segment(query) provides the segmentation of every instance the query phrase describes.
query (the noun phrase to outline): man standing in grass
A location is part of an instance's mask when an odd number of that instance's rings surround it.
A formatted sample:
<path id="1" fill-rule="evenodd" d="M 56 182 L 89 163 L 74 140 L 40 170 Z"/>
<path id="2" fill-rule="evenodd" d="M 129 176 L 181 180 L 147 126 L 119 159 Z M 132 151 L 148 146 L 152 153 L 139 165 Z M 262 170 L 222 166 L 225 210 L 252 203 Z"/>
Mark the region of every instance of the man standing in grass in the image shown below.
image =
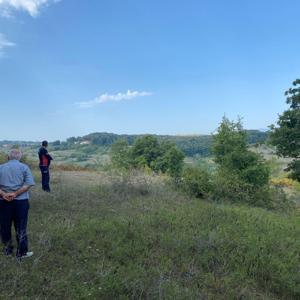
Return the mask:
<path id="1" fill-rule="evenodd" d="M 47 140 L 42 142 L 42 146 L 39 150 L 39 162 L 40 160 L 39 166 L 41 171 L 42 179 L 42 189 L 47 192 L 50 192 L 50 178 L 49 167 L 52 159 L 47 150 L 48 144 Z"/>
<path id="2" fill-rule="evenodd" d="M 28 166 L 20 162 L 22 155 L 21 151 L 17 149 L 12 149 L 9 154 L 7 163 L 0 165 L 0 224 L 1 228 L 0 230 L 2 242 L 4 245 L 4 255 L 10 255 L 13 253 L 13 249 L 11 231 L 12 223 L 14 223 L 16 233 L 17 245 L 18 243 L 16 255 L 19 258 L 29 257 L 33 255 L 33 252 L 28 252 L 27 225 L 29 205 L 29 195 L 28 191 L 30 187 L 35 185 L 32 174 Z"/>

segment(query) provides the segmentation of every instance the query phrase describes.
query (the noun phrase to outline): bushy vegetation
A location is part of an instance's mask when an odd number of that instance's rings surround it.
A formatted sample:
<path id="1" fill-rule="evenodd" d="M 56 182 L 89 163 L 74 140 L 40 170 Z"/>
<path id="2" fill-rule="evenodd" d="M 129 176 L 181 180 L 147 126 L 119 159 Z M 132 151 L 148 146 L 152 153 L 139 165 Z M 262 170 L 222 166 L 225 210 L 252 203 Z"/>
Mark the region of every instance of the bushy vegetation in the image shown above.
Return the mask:
<path id="1" fill-rule="evenodd" d="M 186 167 L 183 172 L 182 177 L 181 184 L 180 186 L 183 190 L 185 192 L 190 196 L 198 198 L 208 198 L 212 191 L 212 177 L 209 173 L 208 171 L 203 168 L 191 167 Z"/>
<path id="2" fill-rule="evenodd" d="M 213 137 L 213 149 L 215 168 L 193 167 L 183 165 L 183 154 L 177 149 L 175 145 L 168 142 L 160 142 L 153 136 L 145 136 L 136 140 L 132 147 L 125 141 L 117 141 L 112 147 L 110 152 L 112 165 L 117 169 L 128 170 L 134 168 L 151 170 L 157 173 L 165 173 L 176 179 L 175 182 L 175 188 L 182 190 L 188 195 L 199 198 L 204 198 L 218 202 L 228 202 L 242 204 L 286 211 L 293 209 L 294 205 L 292 199 L 287 197 L 279 185 L 270 185 L 270 163 L 265 160 L 262 155 L 254 152 L 250 150 L 247 141 L 247 132 L 244 130 L 240 121 L 233 122 L 224 117 L 218 129 L 218 131 Z"/>
<path id="3" fill-rule="evenodd" d="M 176 146 L 176 145 L 169 142 L 163 142 L 159 143 L 156 137 L 149 135 L 136 140 L 132 147 L 129 147 L 126 141 L 117 141 L 112 147 L 110 152 L 112 165 L 118 168 L 124 169 L 135 168 L 147 168 L 156 172 L 166 173 L 167 174 L 174 178 L 178 178 L 181 174 L 183 166 L 184 155 Z"/>
<path id="4" fill-rule="evenodd" d="M 121 170 L 125 170 L 130 169 L 133 163 L 132 160 L 130 150 L 128 143 L 124 140 L 118 140 L 111 146 L 110 153 L 111 162 L 113 167 Z"/>
<path id="5" fill-rule="evenodd" d="M 214 137 L 214 143 L 213 147 L 214 159 L 218 167 L 215 176 L 213 195 L 216 200 L 222 200 L 240 202 L 246 203 L 257 206 L 270 207 L 271 200 L 269 190 L 269 184 L 270 172 L 269 167 L 262 156 L 249 150 L 246 138 L 246 133 L 243 129 L 241 122 L 233 122 L 224 117 L 218 129 L 217 133 Z"/>

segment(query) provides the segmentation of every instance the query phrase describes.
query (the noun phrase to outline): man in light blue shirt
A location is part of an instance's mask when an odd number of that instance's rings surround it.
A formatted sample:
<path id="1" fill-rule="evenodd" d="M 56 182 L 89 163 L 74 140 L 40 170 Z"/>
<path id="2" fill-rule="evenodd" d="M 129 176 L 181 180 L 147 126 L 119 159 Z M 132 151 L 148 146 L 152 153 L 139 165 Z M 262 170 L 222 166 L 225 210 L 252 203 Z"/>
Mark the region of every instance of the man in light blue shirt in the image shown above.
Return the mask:
<path id="1" fill-rule="evenodd" d="M 0 165 L 0 223 L 1 227 L 0 230 L 2 243 L 4 244 L 4 255 L 11 255 L 13 252 L 13 248 L 11 234 L 12 223 L 14 223 L 18 245 L 16 255 L 19 258 L 28 257 L 33 255 L 33 252 L 28 252 L 27 225 L 29 205 L 29 192 L 30 187 L 35 185 L 33 177 L 28 166 L 20 162 L 22 155 L 21 151 L 17 149 L 12 149 L 9 154 L 8 161 L 7 163 Z"/>

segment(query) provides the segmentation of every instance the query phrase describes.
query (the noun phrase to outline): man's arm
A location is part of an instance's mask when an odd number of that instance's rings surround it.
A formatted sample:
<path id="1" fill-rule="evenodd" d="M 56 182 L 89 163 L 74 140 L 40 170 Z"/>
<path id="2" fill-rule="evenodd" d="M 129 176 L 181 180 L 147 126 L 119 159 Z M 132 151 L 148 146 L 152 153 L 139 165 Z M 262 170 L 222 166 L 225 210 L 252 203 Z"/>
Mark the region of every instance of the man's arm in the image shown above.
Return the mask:
<path id="1" fill-rule="evenodd" d="M 52 160 L 53 160 L 53 159 L 50 154 L 49 155 L 47 148 L 46 150 L 46 154 L 45 154 L 49 160 L 49 161 Z"/>
<path id="2" fill-rule="evenodd" d="M 24 186 L 28 186 L 30 187 L 35 185 L 34 179 L 32 175 L 31 171 L 27 165 L 25 165 L 24 174 L 23 172 L 24 177 L 23 188 Z"/>

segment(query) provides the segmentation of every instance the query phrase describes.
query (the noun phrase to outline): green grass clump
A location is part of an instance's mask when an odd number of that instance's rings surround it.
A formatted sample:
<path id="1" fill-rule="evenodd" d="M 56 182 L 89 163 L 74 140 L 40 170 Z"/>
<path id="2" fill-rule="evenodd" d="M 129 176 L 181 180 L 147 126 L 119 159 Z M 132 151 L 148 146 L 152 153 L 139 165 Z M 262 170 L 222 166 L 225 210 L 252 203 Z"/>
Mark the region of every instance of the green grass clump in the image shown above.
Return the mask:
<path id="1" fill-rule="evenodd" d="M 100 177 L 94 176 L 94 181 L 84 179 L 85 174 L 66 172 L 61 172 L 53 177 L 53 194 L 45 194 L 37 187 L 32 194 L 29 228 L 30 244 L 36 256 L 21 263 L 12 258 L 0 257 L 0 299 L 300 299 L 300 268 L 299 251 L 300 221 L 299 216 L 279 214 L 262 209 L 243 206 L 223 205 L 188 199 L 172 190 L 157 178 L 139 174 L 116 175 L 104 172 Z"/>

